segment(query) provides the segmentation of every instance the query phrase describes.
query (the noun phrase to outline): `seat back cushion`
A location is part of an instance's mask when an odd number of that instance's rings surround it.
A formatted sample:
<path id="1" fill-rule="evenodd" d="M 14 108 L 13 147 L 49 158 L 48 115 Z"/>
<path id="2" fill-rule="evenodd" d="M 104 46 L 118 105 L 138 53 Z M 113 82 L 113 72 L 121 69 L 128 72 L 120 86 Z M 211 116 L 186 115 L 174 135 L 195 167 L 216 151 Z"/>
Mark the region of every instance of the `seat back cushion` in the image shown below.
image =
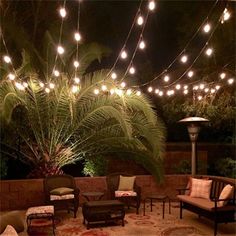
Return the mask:
<path id="1" fill-rule="evenodd" d="M 210 199 L 210 194 L 212 182 L 212 180 L 207 180 L 192 178 L 192 183 L 190 195 L 192 197 L 198 197 L 208 199 Z"/>
<path id="2" fill-rule="evenodd" d="M 18 236 L 17 232 L 16 231 L 11 225 L 7 225 L 7 226 L 2 234 L 0 234 L 0 236 Z"/>
<path id="3" fill-rule="evenodd" d="M 121 175 L 120 177 L 118 189 L 120 191 L 132 191 L 134 187 L 134 184 L 136 176 L 126 177 L 128 176 L 123 176 Z"/>
<path id="4" fill-rule="evenodd" d="M 10 225 L 14 227 L 14 228 L 18 233 L 24 231 L 24 221 L 22 216 L 20 212 L 18 211 L 13 211 L 5 213 L 0 216 L 0 233 L 2 233 L 8 225 Z"/>
<path id="5" fill-rule="evenodd" d="M 227 184 L 223 189 L 220 194 L 219 199 L 224 199 L 231 198 L 233 193 L 233 186 L 232 186 L 229 184 Z M 228 200 L 224 200 L 226 201 L 222 201 L 218 202 L 218 206 L 221 207 L 227 204 Z"/>

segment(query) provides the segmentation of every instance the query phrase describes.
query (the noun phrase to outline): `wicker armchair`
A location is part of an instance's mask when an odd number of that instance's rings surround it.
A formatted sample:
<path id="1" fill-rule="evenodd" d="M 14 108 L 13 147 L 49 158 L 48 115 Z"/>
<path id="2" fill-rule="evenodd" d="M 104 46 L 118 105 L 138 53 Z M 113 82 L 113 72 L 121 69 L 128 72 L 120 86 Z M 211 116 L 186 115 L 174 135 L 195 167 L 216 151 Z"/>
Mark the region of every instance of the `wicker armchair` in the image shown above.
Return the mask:
<path id="1" fill-rule="evenodd" d="M 117 194 L 120 180 L 120 176 L 131 177 L 133 176 L 126 173 L 114 173 L 107 176 L 106 177 L 107 186 L 108 196 L 109 199 L 114 199 L 119 200 L 123 202 L 129 207 L 135 207 L 136 209 L 136 214 L 138 214 L 141 201 L 141 188 L 137 185 L 135 181 L 134 182 L 133 191 L 127 191 L 127 195 L 124 190 L 124 194 Z M 132 192 L 131 193 L 131 194 L 128 193 Z"/>
<path id="2" fill-rule="evenodd" d="M 69 175 L 52 175 L 54 176 L 49 176 L 45 178 L 43 184 L 44 182 L 45 203 L 48 205 L 54 205 L 55 210 L 68 210 L 69 213 L 71 209 L 74 213 L 74 218 L 76 218 L 76 214 L 79 206 L 79 194 L 80 190 L 76 187 L 75 181 L 73 177 Z"/>

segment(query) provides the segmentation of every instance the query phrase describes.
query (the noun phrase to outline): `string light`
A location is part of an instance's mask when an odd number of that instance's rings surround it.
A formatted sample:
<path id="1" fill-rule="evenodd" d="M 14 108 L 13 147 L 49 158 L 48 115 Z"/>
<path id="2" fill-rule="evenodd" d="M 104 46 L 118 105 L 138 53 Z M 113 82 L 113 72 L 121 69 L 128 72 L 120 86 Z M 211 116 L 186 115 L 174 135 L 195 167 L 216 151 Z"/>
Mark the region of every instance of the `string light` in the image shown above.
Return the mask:
<path id="1" fill-rule="evenodd" d="M 154 89 L 150 86 L 149 88 L 148 86 L 148 92 L 152 92 L 153 90 Z"/>
<path id="2" fill-rule="evenodd" d="M 170 80 L 170 77 L 167 75 L 164 76 L 164 81 L 167 82 Z"/>
<path id="3" fill-rule="evenodd" d="M 102 85 L 101 88 L 102 91 L 106 91 L 107 90 L 107 86 L 106 85 Z"/>
<path id="4" fill-rule="evenodd" d="M 188 94 L 188 90 L 186 89 L 182 92 L 186 95 Z"/>
<path id="5" fill-rule="evenodd" d="M 187 55 L 183 55 L 180 60 L 181 60 L 182 63 L 186 63 L 188 59 Z"/>
<path id="6" fill-rule="evenodd" d="M 58 46 L 57 48 L 57 52 L 62 55 L 65 51 L 63 47 L 62 46 Z"/>
<path id="7" fill-rule="evenodd" d="M 21 83 L 17 82 L 15 82 L 15 84 L 16 88 L 20 90 L 24 90 L 25 88 Z"/>
<path id="8" fill-rule="evenodd" d="M 206 34 L 207 33 L 211 30 L 211 25 L 208 23 L 204 25 L 203 30 Z"/>
<path id="9" fill-rule="evenodd" d="M 158 94 L 160 92 L 159 89 L 155 89 L 155 93 Z"/>
<path id="10" fill-rule="evenodd" d="M 119 85 L 123 88 L 127 85 L 125 84 L 127 83 L 123 82 Z"/>
<path id="11" fill-rule="evenodd" d="M 225 74 L 224 72 L 220 74 L 220 78 L 223 79 L 226 77 L 226 72 Z"/>
<path id="12" fill-rule="evenodd" d="M 207 56 L 211 56 L 213 52 L 213 49 L 211 48 L 207 48 L 205 52 L 205 53 Z"/>
<path id="13" fill-rule="evenodd" d="M 142 49 L 144 49 L 146 46 L 144 41 L 142 40 L 139 44 L 139 48 Z"/>
<path id="14" fill-rule="evenodd" d="M 197 85 L 193 87 L 193 90 L 198 90 L 199 89 L 199 85 L 198 87 Z"/>
<path id="15" fill-rule="evenodd" d="M 199 86 L 200 90 L 203 90 L 205 86 L 204 84 L 200 84 Z"/>
<path id="16" fill-rule="evenodd" d="M 142 16 L 140 15 L 137 20 L 137 24 L 141 26 L 143 24 L 144 20 Z"/>
<path id="17" fill-rule="evenodd" d="M 81 39 L 81 36 L 79 32 L 75 32 L 74 34 L 74 38 L 78 43 Z"/>
<path id="18" fill-rule="evenodd" d="M 163 91 L 159 91 L 158 95 L 162 97 L 164 95 Z"/>
<path id="19" fill-rule="evenodd" d="M 117 77 L 117 75 L 114 71 L 111 75 L 111 76 L 112 79 L 116 79 Z"/>
<path id="20" fill-rule="evenodd" d="M 124 49 L 121 54 L 121 58 L 124 59 L 128 58 L 127 57 L 127 53 Z"/>
<path id="21" fill-rule="evenodd" d="M 80 79 L 77 77 L 75 77 L 74 80 L 75 83 L 78 84 L 80 83 Z"/>
<path id="22" fill-rule="evenodd" d="M 188 85 L 185 85 L 184 88 L 184 90 L 187 90 L 188 89 Z"/>
<path id="23" fill-rule="evenodd" d="M 48 93 L 50 92 L 50 89 L 49 88 L 45 88 L 45 92 Z"/>
<path id="24" fill-rule="evenodd" d="M 132 67 L 130 67 L 129 72 L 130 74 L 134 74 L 135 73 L 135 69 L 132 65 Z"/>
<path id="25" fill-rule="evenodd" d="M 53 74 L 57 77 L 61 76 L 60 75 L 60 72 L 59 71 L 55 69 L 53 72 Z"/>
<path id="26" fill-rule="evenodd" d="M 205 88 L 204 91 L 206 93 L 210 92 L 209 91 L 209 88 Z"/>
<path id="27" fill-rule="evenodd" d="M 114 89 L 110 89 L 110 93 L 112 96 L 115 92 L 115 90 Z"/>
<path id="28" fill-rule="evenodd" d="M 202 100 L 203 97 L 200 95 L 198 96 L 198 100 Z"/>
<path id="29" fill-rule="evenodd" d="M 61 17 L 64 18 L 65 18 L 67 13 L 65 8 L 63 7 L 61 8 L 60 8 L 59 12 Z"/>
<path id="30" fill-rule="evenodd" d="M 40 82 L 39 84 L 42 89 L 44 86 L 45 86 L 43 82 Z"/>
<path id="31" fill-rule="evenodd" d="M 212 88 L 210 91 L 211 95 L 212 94 L 216 92 L 216 90 Z"/>
<path id="32" fill-rule="evenodd" d="M 95 88 L 94 90 L 94 94 L 97 95 L 99 94 L 99 89 Z"/>
<path id="33" fill-rule="evenodd" d="M 122 96 L 123 95 L 123 91 L 120 89 L 116 89 L 115 91 L 118 96 Z"/>
<path id="34" fill-rule="evenodd" d="M 4 55 L 6 56 L 3 56 L 3 60 L 6 61 L 4 62 L 8 64 L 11 63 L 11 59 L 8 55 Z"/>
<path id="35" fill-rule="evenodd" d="M 126 93 L 128 94 L 126 95 L 131 95 L 132 94 L 132 90 L 130 89 L 128 89 Z"/>
<path id="36" fill-rule="evenodd" d="M 27 82 L 23 82 L 23 85 L 26 89 L 28 87 L 28 83 Z"/>
<path id="37" fill-rule="evenodd" d="M 74 61 L 73 64 L 75 68 L 78 68 L 79 66 L 79 62 L 78 61 Z"/>
<path id="38" fill-rule="evenodd" d="M 14 80 L 15 79 L 15 75 L 11 73 L 10 74 L 9 72 L 8 77 L 10 80 Z"/>
<path id="39" fill-rule="evenodd" d="M 151 10 L 151 11 L 155 9 L 155 2 L 154 1 L 150 1 L 148 5 L 149 10 Z"/>
<path id="40" fill-rule="evenodd" d="M 72 87 L 72 93 L 74 93 L 78 92 L 78 86 L 74 85 Z"/>
<path id="41" fill-rule="evenodd" d="M 230 85 L 234 83 L 234 79 L 233 78 L 229 78 L 231 79 L 228 79 L 228 84 L 230 84 Z"/>
<path id="42" fill-rule="evenodd" d="M 49 83 L 49 88 L 54 89 L 55 88 L 55 84 L 51 83 Z"/>
<path id="43" fill-rule="evenodd" d="M 225 8 L 223 14 L 223 16 L 221 21 L 222 25 L 225 21 L 229 20 L 230 16 L 231 16 L 227 8 Z"/>
<path id="44" fill-rule="evenodd" d="M 181 86 L 180 84 L 177 84 L 176 87 L 177 90 L 180 90 Z"/>
<path id="45" fill-rule="evenodd" d="M 140 93 L 142 92 L 138 91 L 136 92 L 137 96 L 140 96 L 142 94 Z"/>
<path id="46" fill-rule="evenodd" d="M 187 75 L 188 75 L 189 79 L 190 78 L 194 75 L 194 72 L 191 70 L 190 70 Z"/>
<path id="47" fill-rule="evenodd" d="M 220 85 L 216 85 L 215 88 L 217 90 L 221 89 L 220 88 Z"/>

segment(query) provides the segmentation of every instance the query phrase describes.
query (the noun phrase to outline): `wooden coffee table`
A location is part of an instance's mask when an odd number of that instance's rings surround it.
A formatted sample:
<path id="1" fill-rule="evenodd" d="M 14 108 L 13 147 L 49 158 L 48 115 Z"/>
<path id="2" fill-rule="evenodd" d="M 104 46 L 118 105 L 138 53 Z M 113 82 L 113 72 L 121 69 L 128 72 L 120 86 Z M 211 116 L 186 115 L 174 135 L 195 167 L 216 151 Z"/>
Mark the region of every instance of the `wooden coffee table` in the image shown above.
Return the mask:
<path id="1" fill-rule="evenodd" d="M 165 203 L 168 198 L 168 196 L 167 195 L 151 194 L 147 196 L 144 200 L 143 215 L 145 215 L 145 205 L 147 200 L 150 200 L 151 211 L 152 213 L 153 200 L 160 201 L 163 203 L 162 210 L 162 217 L 164 220 L 165 208 Z M 170 211 L 170 202 L 169 204 L 169 213 Z"/>

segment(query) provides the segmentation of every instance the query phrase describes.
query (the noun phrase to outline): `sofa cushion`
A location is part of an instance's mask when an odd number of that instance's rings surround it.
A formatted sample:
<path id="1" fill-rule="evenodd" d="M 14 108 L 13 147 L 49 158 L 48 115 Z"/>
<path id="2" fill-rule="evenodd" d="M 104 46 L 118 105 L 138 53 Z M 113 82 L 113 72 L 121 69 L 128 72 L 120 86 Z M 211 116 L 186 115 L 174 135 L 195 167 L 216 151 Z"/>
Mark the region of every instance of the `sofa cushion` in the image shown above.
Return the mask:
<path id="1" fill-rule="evenodd" d="M 17 232 L 16 231 L 11 225 L 7 225 L 7 226 L 2 234 L 0 234 L 0 236 L 18 236 Z"/>
<path id="2" fill-rule="evenodd" d="M 231 198 L 233 193 L 233 185 L 232 187 L 229 183 L 228 185 L 226 185 L 223 189 L 220 194 L 219 199 L 224 199 Z M 218 206 L 223 206 L 227 204 L 228 200 L 224 200 L 226 201 L 220 201 L 218 202 Z"/>
<path id="3" fill-rule="evenodd" d="M 14 228 L 18 233 L 24 231 L 24 221 L 22 216 L 20 212 L 18 211 L 11 211 L 6 213 L 5 213 L 0 216 L 0 233 L 2 233 L 8 225 L 10 225 L 14 227 Z"/>
<path id="4" fill-rule="evenodd" d="M 192 182 L 190 195 L 191 197 L 200 198 L 210 199 L 210 194 L 212 182 L 212 180 L 207 180 L 192 178 Z"/>
<path id="5" fill-rule="evenodd" d="M 115 191 L 115 197 L 132 197 L 137 196 L 137 193 L 133 191 L 121 191 L 117 190 L 119 191 Z"/>
<path id="6" fill-rule="evenodd" d="M 119 185 L 118 190 L 121 191 L 132 191 L 133 189 L 134 183 L 136 176 L 133 176 L 129 177 L 120 175 Z"/>
<path id="7" fill-rule="evenodd" d="M 61 188 L 57 188 L 50 191 L 50 194 L 55 195 L 61 195 L 59 196 L 63 195 L 70 194 L 74 192 L 74 190 L 70 188 L 64 187 L 59 187 Z"/>
<path id="8" fill-rule="evenodd" d="M 60 195 L 62 196 L 58 195 L 50 195 L 50 199 L 51 201 L 58 200 L 63 200 L 74 199 L 74 194 L 67 194 L 65 195 Z"/>

